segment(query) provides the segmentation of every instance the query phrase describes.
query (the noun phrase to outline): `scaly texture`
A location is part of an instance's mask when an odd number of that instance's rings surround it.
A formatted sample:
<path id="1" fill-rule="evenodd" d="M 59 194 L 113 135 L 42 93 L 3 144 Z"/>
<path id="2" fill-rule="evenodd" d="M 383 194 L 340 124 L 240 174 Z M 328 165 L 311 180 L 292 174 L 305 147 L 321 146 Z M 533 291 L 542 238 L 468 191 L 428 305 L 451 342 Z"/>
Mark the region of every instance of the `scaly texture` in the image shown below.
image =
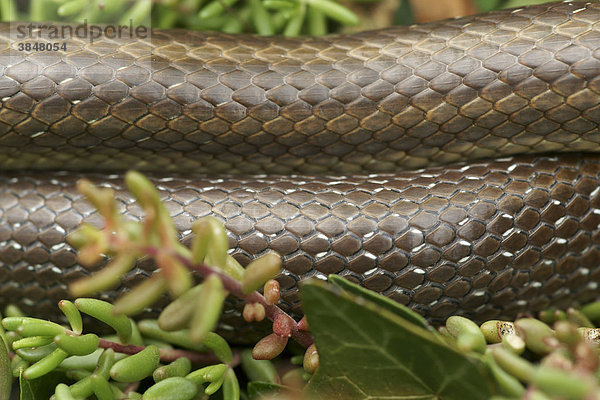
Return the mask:
<path id="1" fill-rule="evenodd" d="M 134 168 L 154 173 L 168 207 L 185 238 L 194 219 L 212 213 L 224 220 L 236 258 L 244 264 L 271 248 L 283 254 L 285 270 L 281 277 L 284 307 L 299 314 L 298 281 L 337 272 L 410 306 L 435 321 L 457 312 L 479 319 L 514 315 L 519 311 L 593 298 L 600 280 L 599 207 L 600 160 L 595 155 L 527 156 L 408 172 L 397 170 L 527 153 L 600 151 L 600 60 L 596 58 L 600 42 L 600 5 L 583 3 L 556 3 L 429 24 L 323 38 L 285 39 L 179 31 L 156 31 L 146 40 L 67 40 L 67 52 L 17 52 L 16 25 L 0 25 L 0 135 L 0 250 L 0 302 L 20 300 L 29 310 L 51 316 L 56 300 L 66 296 L 65 282 L 85 274 L 63 237 L 83 220 L 98 221 L 92 210 L 73 189 L 78 173 L 51 170 L 89 171 L 98 183 L 116 188 L 124 213 L 140 217 L 117 176 L 100 174 Z M 154 266 L 142 262 L 126 281 L 129 286 Z M 232 176 L 256 173 L 303 175 L 249 178 Z M 236 325 L 235 313 L 227 314 L 225 324 Z"/>
<path id="2" fill-rule="evenodd" d="M 0 115 L 0 168 L 11 169 L 121 170 L 131 168 L 152 171 L 241 174 L 264 173 L 350 173 L 382 172 L 510 154 L 557 151 L 597 151 L 600 138 L 597 133 L 600 110 L 599 60 L 595 56 L 600 40 L 597 23 L 600 18 L 600 5 L 580 3 L 559 3 L 417 26 L 322 38 L 285 39 L 180 31 L 156 31 L 145 40 L 99 38 L 90 44 L 87 39 L 67 39 L 67 52 L 18 52 L 18 23 L 0 25 L 0 97 L 3 105 Z M 29 42 L 44 41 L 35 34 Z"/>

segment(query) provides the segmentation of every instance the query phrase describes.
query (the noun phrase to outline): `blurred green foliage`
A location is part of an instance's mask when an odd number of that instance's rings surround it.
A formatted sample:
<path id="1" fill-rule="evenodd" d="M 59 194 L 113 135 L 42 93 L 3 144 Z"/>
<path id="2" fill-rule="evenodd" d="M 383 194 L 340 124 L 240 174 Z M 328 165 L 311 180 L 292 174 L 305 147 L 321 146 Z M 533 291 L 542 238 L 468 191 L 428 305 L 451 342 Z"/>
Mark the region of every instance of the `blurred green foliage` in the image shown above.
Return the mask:
<path id="1" fill-rule="evenodd" d="M 319 36 L 335 32 L 344 27 L 358 25 L 359 17 L 353 10 L 356 3 L 367 11 L 376 0 L 174 0 L 29 0 L 28 4 L 14 0 L 0 0 L 0 18 L 4 21 L 26 20 L 35 21 L 60 21 L 98 23 L 142 24 L 162 28 L 187 28 L 199 30 L 212 30 L 234 33 L 248 32 L 263 35 L 283 34 L 287 36 L 310 35 Z M 480 11 L 484 12 L 496 9 L 543 3 L 549 0 L 473 0 Z M 414 22 L 409 1 L 401 0 L 393 19 L 394 25 L 408 25 Z M 370 16 L 361 14 L 360 18 L 367 18 Z"/>
<path id="2" fill-rule="evenodd" d="M 490 11 L 495 9 L 520 7 L 529 5 L 540 4 L 549 2 L 549 0 L 475 0 L 476 5 L 480 11 L 485 12 Z"/>
<path id="3" fill-rule="evenodd" d="M 33 21 L 54 21 L 123 24 L 150 24 L 154 27 L 163 28 L 188 28 L 200 30 L 215 30 L 231 33 L 250 32 L 264 35 L 283 34 L 287 36 L 297 36 L 301 34 L 322 35 L 332 32 L 336 26 L 346 25 L 351 26 L 358 24 L 359 18 L 355 13 L 335 0 L 165 0 L 161 1 L 145 0 L 30 0 L 26 8 L 15 0 L 0 0 L 0 18 L 4 21 L 26 20 Z"/>

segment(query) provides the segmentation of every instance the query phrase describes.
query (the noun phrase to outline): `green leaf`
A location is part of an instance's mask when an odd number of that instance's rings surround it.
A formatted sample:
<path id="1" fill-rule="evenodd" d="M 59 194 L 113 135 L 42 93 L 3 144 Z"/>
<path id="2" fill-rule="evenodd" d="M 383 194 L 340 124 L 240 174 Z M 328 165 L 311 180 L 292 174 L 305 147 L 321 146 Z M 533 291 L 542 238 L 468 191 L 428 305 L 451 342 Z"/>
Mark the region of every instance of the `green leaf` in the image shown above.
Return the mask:
<path id="1" fill-rule="evenodd" d="M 500 1 L 498 0 L 475 0 L 475 4 L 479 11 L 482 12 L 487 12 L 496 9 L 500 5 Z"/>
<path id="2" fill-rule="evenodd" d="M 0 399 L 2 400 L 6 399 L 7 400 L 10 398 L 12 386 L 12 381 L 11 362 L 6 344 L 2 335 L 0 335 Z"/>
<path id="3" fill-rule="evenodd" d="M 328 281 L 335 286 L 340 288 L 350 293 L 364 298 L 393 313 L 411 323 L 415 325 L 430 331 L 437 335 L 437 331 L 420 315 L 406 307 L 386 297 L 380 295 L 348 280 L 343 277 L 332 274 L 328 276 Z"/>
<path id="4" fill-rule="evenodd" d="M 20 390 L 20 400 L 30 400 L 49 399 L 54 393 L 56 385 L 67 380 L 63 374 L 58 372 L 52 372 L 36 379 L 30 380 L 24 379 L 21 374 L 19 378 Z"/>
<path id="5" fill-rule="evenodd" d="M 402 0 L 400 4 L 396 10 L 394 14 L 393 21 L 393 25 L 411 25 L 415 22 L 411 6 L 409 0 Z"/>
<path id="6" fill-rule="evenodd" d="M 481 361 L 466 356 L 449 347 L 430 332 L 413 324 L 362 296 L 345 292 L 324 282 L 312 281 L 302 287 L 303 308 L 314 336 L 320 359 L 320 365 L 307 387 L 309 396 L 319 399 L 342 398 L 346 400 L 359 399 L 439 399 L 452 400 L 489 399 L 491 391 L 491 382 L 488 371 Z"/>
<path id="7" fill-rule="evenodd" d="M 271 382 L 253 381 L 248 383 L 247 387 L 247 391 L 249 396 L 252 400 L 261 398 L 265 395 L 270 394 L 279 394 L 280 392 L 284 392 L 290 388 L 277 384 Z"/>
<path id="8" fill-rule="evenodd" d="M 359 18 L 354 12 L 342 5 L 334 1 L 326 0 L 307 0 L 307 3 L 312 7 L 322 12 L 329 17 L 345 25 L 353 26 L 359 24 Z"/>
<path id="9" fill-rule="evenodd" d="M 241 354 L 241 366 L 250 381 L 254 381 L 272 383 L 274 384 L 279 381 L 278 373 L 273 363 L 269 360 L 256 360 L 252 357 L 252 353 L 251 349 L 244 349 Z"/>
<path id="10" fill-rule="evenodd" d="M 511 8 L 522 7 L 532 5 L 548 3 L 551 0 L 510 0 L 501 5 L 504 8 Z"/>

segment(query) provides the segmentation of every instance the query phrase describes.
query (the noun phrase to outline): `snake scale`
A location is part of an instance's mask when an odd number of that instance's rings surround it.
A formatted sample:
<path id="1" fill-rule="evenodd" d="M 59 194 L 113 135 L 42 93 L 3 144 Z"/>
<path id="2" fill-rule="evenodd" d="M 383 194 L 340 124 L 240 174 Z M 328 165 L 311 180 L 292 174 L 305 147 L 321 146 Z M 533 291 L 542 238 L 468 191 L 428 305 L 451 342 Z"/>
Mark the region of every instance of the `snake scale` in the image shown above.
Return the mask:
<path id="1" fill-rule="evenodd" d="M 458 313 L 477 319 L 515 316 L 517 312 L 596 299 L 600 280 L 600 157 L 593 154 L 600 151 L 600 4 L 566 1 L 433 23 L 320 38 L 291 38 L 154 30 L 148 39 L 66 38 L 67 51 L 18 51 L 15 24 L 0 24 L 0 303 L 17 301 L 27 312 L 48 317 L 57 314 L 56 301 L 67 296 L 66 283 L 90 272 L 76 263 L 75 253 L 63 240 L 83 221 L 102 223 L 96 213 L 75 190 L 75 181 L 82 176 L 116 190 L 120 209 L 131 218 L 140 218 L 140 211 L 123 187 L 122 171 L 133 168 L 146 172 L 155 181 L 185 243 L 189 240 L 192 221 L 212 213 L 226 224 L 233 256 L 243 264 L 272 249 L 283 255 L 285 269 L 281 275 L 282 308 L 301 315 L 298 283 L 306 278 L 340 274 L 418 311 L 434 322 Z M 250 334 L 231 308 L 224 317 L 224 327 L 243 337 Z M 127 288 L 152 272 L 153 264 L 143 260 L 123 283 Z M 47 33 L 35 31 L 29 42 L 52 42 Z"/>

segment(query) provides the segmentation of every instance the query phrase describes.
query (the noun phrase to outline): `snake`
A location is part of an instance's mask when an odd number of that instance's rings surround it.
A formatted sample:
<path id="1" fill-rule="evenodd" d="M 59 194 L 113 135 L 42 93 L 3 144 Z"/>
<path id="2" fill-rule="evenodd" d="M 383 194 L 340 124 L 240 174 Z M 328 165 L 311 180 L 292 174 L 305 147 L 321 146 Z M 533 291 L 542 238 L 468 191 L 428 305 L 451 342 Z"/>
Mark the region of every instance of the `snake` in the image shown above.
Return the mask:
<path id="1" fill-rule="evenodd" d="M 218 217 L 226 227 L 232 256 L 243 265 L 272 250 L 282 255 L 281 308 L 297 316 L 302 315 L 299 283 L 335 273 L 409 307 L 435 323 L 457 313 L 474 319 L 509 318 L 521 313 L 597 299 L 600 272 L 600 4 L 584 2 L 558 2 L 422 24 L 322 37 L 276 37 L 181 30 L 151 30 L 143 38 L 132 35 L 67 36 L 57 38 L 51 27 L 75 29 L 74 25 L 0 23 L 0 303 L 17 302 L 26 312 L 47 317 L 58 315 L 56 301 L 68 297 L 67 284 L 102 267 L 82 267 L 64 238 L 84 222 L 102 225 L 99 214 L 76 190 L 76 181 L 84 176 L 99 186 L 114 188 L 118 209 L 128 218 L 139 220 L 144 215 L 124 186 L 123 173 L 131 168 L 145 173 L 157 187 L 184 244 L 190 244 L 192 222 L 208 214 Z M 250 324 L 240 323 L 240 304 L 231 303 L 223 314 L 222 330 L 243 338 L 252 334 Z M 150 275 L 156 267 L 151 260 L 140 260 L 120 287 L 102 295 L 110 300 Z"/>

